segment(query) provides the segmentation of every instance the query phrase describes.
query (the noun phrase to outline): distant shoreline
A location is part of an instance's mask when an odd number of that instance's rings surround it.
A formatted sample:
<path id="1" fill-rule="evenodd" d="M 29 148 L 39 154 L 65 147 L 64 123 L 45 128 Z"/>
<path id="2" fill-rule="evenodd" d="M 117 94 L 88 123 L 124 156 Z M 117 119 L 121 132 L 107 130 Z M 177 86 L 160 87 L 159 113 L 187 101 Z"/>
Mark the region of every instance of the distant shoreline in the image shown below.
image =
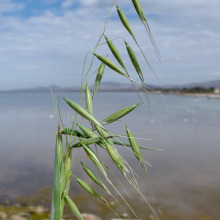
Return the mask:
<path id="1" fill-rule="evenodd" d="M 157 92 L 165 95 L 175 95 L 180 96 L 197 97 L 216 98 L 220 98 L 220 94 L 208 93 L 188 93 L 172 91 L 167 91 L 154 90 L 153 93 L 156 94 Z M 0 94 L 13 93 L 51 93 L 51 91 L 47 90 L 38 90 L 40 91 L 34 90 L 13 90 L 9 91 L 0 91 Z M 133 90 L 128 89 L 122 90 L 111 90 L 105 89 L 107 90 L 100 90 L 100 92 L 105 93 L 111 93 L 132 92 L 136 92 Z M 71 93 L 78 93 L 81 91 L 77 89 L 75 90 L 53 90 L 54 93 L 70 92 Z M 142 92 L 144 91 L 140 91 L 138 92 Z"/>
<path id="2" fill-rule="evenodd" d="M 173 93 L 173 94 L 181 96 L 195 97 L 199 97 L 214 98 L 220 98 L 220 94 L 206 93 Z"/>

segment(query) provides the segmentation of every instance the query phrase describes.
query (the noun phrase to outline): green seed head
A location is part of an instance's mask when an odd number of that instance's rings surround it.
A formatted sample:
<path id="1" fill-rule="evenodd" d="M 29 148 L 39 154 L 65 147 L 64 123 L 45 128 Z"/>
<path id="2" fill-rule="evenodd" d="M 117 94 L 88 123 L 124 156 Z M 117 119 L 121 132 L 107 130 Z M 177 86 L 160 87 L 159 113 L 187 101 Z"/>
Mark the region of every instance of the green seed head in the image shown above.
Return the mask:
<path id="1" fill-rule="evenodd" d="M 125 42 L 126 48 L 129 55 L 130 59 L 131 60 L 134 67 L 139 76 L 139 78 L 140 78 L 142 82 L 144 82 L 144 78 L 139 64 L 138 61 L 138 60 L 134 52 L 130 46 L 128 45 L 126 41 Z"/>
<path id="2" fill-rule="evenodd" d="M 95 165 L 103 175 L 106 179 L 107 177 L 107 173 L 106 173 L 104 168 L 103 168 L 102 164 L 96 155 L 88 146 L 84 145 L 82 145 L 89 158 L 92 160 Z"/>
<path id="3" fill-rule="evenodd" d="M 86 84 L 85 96 L 86 98 L 86 107 L 89 114 L 93 115 L 93 109 L 92 96 L 87 82 Z"/>
<path id="4" fill-rule="evenodd" d="M 117 66 L 117 65 L 107 58 L 96 54 L 94 54 L 96 57 L 110 68 L 116 72 L 127 78 L 127 75 L 118 67 Z"/>
<path id="5" fill-rule="evenodd" d="M 86 110 L 76 103 L 72 101 L 65 98 L 63 98 L 66 103 L 72 108 L 80 115 L 84 118 L 91 122 L 92 122 L 97 125 L 101 127 L 103 126 L 98 122 L 98 120 L 93 117 L 95 116 L 93 116 Z"/>
<path id="6" fill-rule="evenodd" d="M 80 179 L 76 177 L 74 177 L 84 190 L 86 191 L 91 195 L 98 199 L 103 199 L 101 200 L 105 199 L 95 190 L 87 184 L 87 183 Z"/>
<path id="7" fill-rule="evenodd" d="M 109 142 L 105 141 L 104 142 L 104 143 L 106 147 L 106 149 L 109 155 L 113 161 L 120 171 L 124 174 L 125 170 L 126 170 L 126 166 L 123 159 L 120 154 L 116 151 L 115 147 L 110 144 Z"/>
<path id="8" fill-rule="evenodd" d="M 143 23 L 144 21 L 144 19 L 145 15 L 144 18 L 141 10 L 141 8 L 142 8 L 140 3 L 139 0 L 132 0 L 132 1 L 137 13 L 140 18 Z"/>
<path id="9" fill-rule="evenodd" d="M 100 83 L 102 79 L 102 77 L 104 73 L 105 68 L 105 64 L 103 63 L 102 62 L 98 69 L 97 75 L 95 81 L 94 91 L 93 96 L 95 95 L 98 89 Z"/>
<path id="10" fill-rule="evenodd" d="M 116 59 L 123 68 L 124 69 L 126 70 L 125 66 L 123 62 L 119 52 L 115 45 L 114 45 L 112 41 L 111 41 L 105 36 L 106 41 L 112 53 Z"/>
<path id="11" fill-rule="evenodd" d="M 84 170 L 91 179 L 98 185 L 106 191 L 108 191 L 108 190 L 107 188 L 97 175 L 90 169 L 81 162 L 81 164 Z"/>
<path id="12" fill-rule="evenodd" d="M 142 163 L 143 162 L 143 158 L 140 151 L 139 147 L 133 135 L 130 130 L 129 130 L 127 126 L 126 125 L 126 130 L 128 139 L 132 149 L 134 153 L 136 158 L 138 159 L 138 161 Z"/>
<path id="13" fill-rule="evenodd" d="M 111 123 L 123 117 L 128 114 L 132 111 L 138 106 L 139 106 L 139 103 L 131 106 L 129 106 L 118 111 L 109 116 L 103 120 L 103 121 L 107 123 Z"/>
<path id="14" fill-rule="evenodd" d="M 84 134 L 90 138 L 96 138 L 99 136 L 93 132 L 93 131 L 86 127 L 80 124 L 76 123 L 76 124 L 80 129 L 83 133 L 86 133 Z"/>
<path id="15" fill-rule="evenodd" d="M 135 37 L 133 33 L 133 31 L 129 22 L 126 16 L 120 8 L 116 5 L 118 14 L 121 21 L 124 26 L 134 39 L 135 39 Z"/>
<path id="16" fill-rule="evenodd" d="M 65 198 L 70 208 L 73 213 L 77 218 L 79 220 L 83 220 L 83 218 L 80 213 L 77 207 L 74 202 L 73 202 L 69 196 L 65 196 Z"/>

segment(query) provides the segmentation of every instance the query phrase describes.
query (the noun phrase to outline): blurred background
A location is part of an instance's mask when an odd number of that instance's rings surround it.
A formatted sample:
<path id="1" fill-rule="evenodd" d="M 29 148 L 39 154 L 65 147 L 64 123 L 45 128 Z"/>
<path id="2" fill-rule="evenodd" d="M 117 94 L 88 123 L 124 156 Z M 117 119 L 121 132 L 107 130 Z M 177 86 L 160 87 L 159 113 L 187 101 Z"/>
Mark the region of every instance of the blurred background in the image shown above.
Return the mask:
<path id="1" fill-rule="evenodd" d="M 117 3 L 127 16 L 139 42 L 156 73 L 157 78 L 148 68 L 139 50 L 119 20 L 115 5 L 113 9 L 106 27 L 106 35 L 110 40 L 123 36 L 135 51 L 144 74 L 146 86 L 153 88 L 155 92 L 149 96 L 148 104 L 141 106 L 125 118 L 126 122 L 137 138 L 144 138 L 148 140 L 138 139 L 138 143 L 143 146 L 160 148 L 164 151 L 142 151 L 145 158 L 154 167 L 148 167 L 154 197 L 162 212 L 159 216 L 162 220 L 180 219 L 216 220 L 220 218 L 219 206 L 220 202 L 220 152 L 219 148 L 220 144 L 220 33 L 219 18 L 220 2 L 216 0 L 204 1 L 164 1 L 158 0 L 140 1 L 145 11 L 155 40 L 160 52 L 162 64 L 159 63 L 148 36 L 134 9 L 131 1 L 120 0 Z M 87 52 L 93 50 L 103 29 L 108 10 L 112 2 L 108 0 L 36 0 L 0 0 L 0 166 L 0 219 L 19 206 L 19 211 L 28 212 L 25 207 L 41 205 L 45 210 L 50 209 L 51 189 L 53 181 L 53 166 L 55 137 L 57 121 L 55 108 L 50 90 L 51 86 L 56 98 L 63 96 L 78 102 L 83 64 Z M 94 101 L 94 114 L 100 120 L 115 111 L 138 102 L 138 98 L 127 80 L 106 67 L 102 86 Z M 71 189 L 71 194 L 82 211 L 92 213 L 105 219 L 110 219 L 114 216 L 111 211 L 102 206 L 80 189 L 74 180 Z M 149 209 L 130 186 L 126 185 L 127 191 L 131 192 L 130 201 L 142 219 L 154 219 Z M 140 81 L 129 59 L 123 40 L 121 38 L 114 40 L 133 79 Z M 74 112 L 61 101 L 60 105 L 65 127 L 73 118 Z M 138 174 L 142 191 L 148 196 L 149 189 L 143 174 L 138 166 L 133 167 Z M 124 119 L 109 127 L 113 133 L 125 132 Z M 130 151 L 119 148 L 119 152 L 133 165 L 135 160 Z M 104 55 L 109 54 L 110 59 L 114 60 L 106 44 L 101 44 L 96 53 Z M 75 172 L 80 178 L 89 181 L 78 164 Z M 106 154 L 101 151 L 100 155 L 106 163 L 115 168 Z M 79 151 L 79 155 L 85 163 L 90 164 L 83 151 Z M 101 62 L 95 59 L 91 75 Z M 93 90 L 95 75 L 87 81 Z M 86 69 L 93 58 L 90 53 L 87 58 Z M 24 218 L 30 219 L 34 216 L 30 214 Z M 121 210 L 112 203 L 116 210 Z M 142 92 L 141 97 L 146 100 Z"/>

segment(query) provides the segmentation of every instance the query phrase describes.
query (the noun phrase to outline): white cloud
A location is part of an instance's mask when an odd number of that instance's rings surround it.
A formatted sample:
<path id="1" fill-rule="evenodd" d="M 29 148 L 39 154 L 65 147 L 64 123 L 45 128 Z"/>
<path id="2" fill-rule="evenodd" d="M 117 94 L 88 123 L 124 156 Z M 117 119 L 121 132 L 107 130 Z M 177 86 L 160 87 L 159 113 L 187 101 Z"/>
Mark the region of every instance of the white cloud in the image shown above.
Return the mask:
<path id="1" fill-rule="evenodd" d="M 98 4 L 99 0 L 79 0 L 80 3 L 85 6 L 90 6 Z"/>
<path id="2" fill-rule="evenodd" d="M 22 3 L 15 3 L 9 0 L 1 0 L 0 3 L 0 13 L 3 12 L 12 12 L 16 11 L 21 10 L 24 8 L 24 4 Z"/>
<path id="3" fill-rule="evenodd" d="M 43 2 L 43 3 L 48 5 L 53 4 L 62 0 L 40 0 Z M 33 1 L 35 0 L 31 0 Z M 41 1 L 39 0 L 37 0 L 39 1 Z"/>
<path id="4" fill-rule="evenodd" d="M 66 0 L 62 2 L 62 9 L 67 9 L 71 7 L 75 2 L 75 0 Z"/>
<path id="5" fill-rule="evenodd" d="M 0 82 L 0 88 L 5 89 L 15 87 L 30 87 L 40 85 L 56 84 L 62 86 L 68 86 L 79 85 L 84 57 L 87 51 L 92 51 L 103 28 L 104 22 L 109 6 L 109 0 L 97 1 L 80 1 L 85 5 L 73 11 L 69 10 L 64 10 L 59 15 L 49 11 L 37 16 L 30 17 L 26 19 L 20 19 L 17 17 L 12 17 L 2 16 L 0 20 L 0 76 L 2 79 Z M 220 28 L 218 22 L 220 15 L 217 11 L 219 5 L 218 1 L 211 0 L 207 1 L 201 0 L 191 1 L 169 0 L 165 1 L 159 0 L 151 0 L 147 1 L 141 1 L 145 10 L 150 14 L 149 21 L 153 34 L 161 53 L 162 59 L 162 66 L 158 65 L 153 49 L 140 21 L 136 19 L 132 16 L 131 23 L 138 40 L 143 47 L 158 76 L 163 84 L 169 83 L 183 83 L 215 79 L 219 74 L 210 74 L 210 72 L 214 73 L 220 69 Z M 139 51 L 135 49 L 135 45 L 125 29 L 118 20 L 112 19 L 107 24 L 106 34 L 110 39 L 120 36 L 125 36 L 129 43 L 134 49 L 140 59 L 140 63 L 146 76 L 146 81 L 152 83 L 158 83 L 153 74 L 150 73 Z M 132 76 L 136 77 L 135 72 L 130 62 L 122 40 L 113 41 L 119 49 L 125 60 L 126 65 L 131 69 Z M 108 70 L 104 76 L 104 80 L 118 80 L 120 76 Z M 105 54 L 110 52 L 104 44 L 98 49 L 98 53 Z M 120 5 L 125 9 L 131 7 L 131 2 L 121 0 Z M 67 0 L 63 4 L 63 8 L 68 8 L 74 1 Z M 127 12 L 135 14 L 135 10 L 129 9 Z M 112 15 L 116 15 L 115 8 Z M 97 4 L 98 7 L 91 7 Z"/>

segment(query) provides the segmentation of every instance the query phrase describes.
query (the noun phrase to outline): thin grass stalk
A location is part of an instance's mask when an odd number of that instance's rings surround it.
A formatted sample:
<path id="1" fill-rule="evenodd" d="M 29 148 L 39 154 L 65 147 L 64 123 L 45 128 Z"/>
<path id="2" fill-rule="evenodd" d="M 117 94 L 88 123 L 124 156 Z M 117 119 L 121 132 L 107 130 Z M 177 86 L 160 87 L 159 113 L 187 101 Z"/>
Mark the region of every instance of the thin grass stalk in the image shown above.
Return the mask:
<path id="1" fill-rule="evenodd" d="M 123 146 L 131 148 L 130 147 L 132 146 L 130 144 L 123 142 L 120 141 L 116 139 L 112 139 L 112 140 L 114 144 Z M 155 151 L 153 150 L 159 151 L 164 149 L 159 148 L 155 148 L 149 147 L 139 146 L 140 149 L 148 150 L 152 150 Z"/>

